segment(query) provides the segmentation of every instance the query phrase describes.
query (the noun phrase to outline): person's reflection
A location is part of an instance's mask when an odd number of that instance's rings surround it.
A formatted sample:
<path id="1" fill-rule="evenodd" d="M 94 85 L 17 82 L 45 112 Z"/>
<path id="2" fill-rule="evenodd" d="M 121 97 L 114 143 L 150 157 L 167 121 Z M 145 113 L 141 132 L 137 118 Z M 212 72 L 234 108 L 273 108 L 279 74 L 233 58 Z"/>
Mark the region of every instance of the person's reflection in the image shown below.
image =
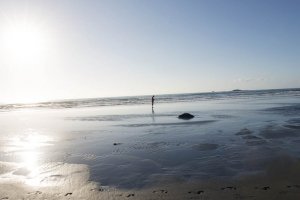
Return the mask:
<path id="1" fill-rule="evenodd" d="M 152 109 L 152 122 L 155 123 L 155 114 L 153 106 Z"/>

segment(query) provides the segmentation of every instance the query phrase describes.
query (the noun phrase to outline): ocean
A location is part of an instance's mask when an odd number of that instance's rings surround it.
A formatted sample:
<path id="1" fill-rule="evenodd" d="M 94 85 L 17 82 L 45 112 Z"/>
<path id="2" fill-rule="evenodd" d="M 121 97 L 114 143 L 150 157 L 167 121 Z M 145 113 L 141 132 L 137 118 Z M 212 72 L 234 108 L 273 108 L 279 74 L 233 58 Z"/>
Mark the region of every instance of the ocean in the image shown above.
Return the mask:
<path id="1" fill-rule="evenodd" d="M 203 101 L 218 100 L 235 99 L 260 98 L 268 98 L 274 96 L 300 96 L 300 89 L 296 88 L 292 89 L 282 89 L 260 90 L 244 90 L 230 91 L 220 92 L 198 93 L 176 94 L 160 95 L 156 95 L 157 103 L 165 103 L 188 102 Z M 62 108 L 69 108 L 92 107 L 110 106 L 129 105 L 133 105 L 150 104 L 152 95 L 146 95 L 142 96 L 119 97 L 101 98 L 78 99 L 66 100 L 61 100 L 45 102 L 38 103 L 24 104 L 0 104 L 0 110 L 2 111 L 15 109 L 30 108 L 51 108 L 55 109 Z"/>

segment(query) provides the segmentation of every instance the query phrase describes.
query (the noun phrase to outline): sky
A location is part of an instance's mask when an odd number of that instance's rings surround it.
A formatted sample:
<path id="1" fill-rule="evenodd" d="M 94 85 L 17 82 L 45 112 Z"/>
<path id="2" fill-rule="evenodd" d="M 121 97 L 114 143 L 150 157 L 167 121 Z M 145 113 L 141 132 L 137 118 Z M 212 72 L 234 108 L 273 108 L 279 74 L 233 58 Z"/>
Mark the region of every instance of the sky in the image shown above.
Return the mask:
<path id="1" fill-rule="evenodd" d="M 103 97 L 162 94 L 219 91 L 242 89 L 300 88 L 300 0 L 146 0 L 34 0 L 0 0 L 0 103 L 47 101 L 46 100 Z"/>

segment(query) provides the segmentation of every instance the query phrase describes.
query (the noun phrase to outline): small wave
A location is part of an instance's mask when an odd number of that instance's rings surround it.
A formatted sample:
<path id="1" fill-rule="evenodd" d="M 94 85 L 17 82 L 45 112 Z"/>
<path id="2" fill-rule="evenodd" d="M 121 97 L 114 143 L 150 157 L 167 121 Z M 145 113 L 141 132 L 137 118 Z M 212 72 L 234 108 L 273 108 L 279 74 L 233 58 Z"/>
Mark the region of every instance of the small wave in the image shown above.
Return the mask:
<path id="1" fill-rule="evenodd" d="M 94 107 L 112 106 L 129 105 L 136 105 L 151 104 L 151 96 L 146 96 L 119 97 L 107 98 L 100 98 L 78 99 L 56 101 L 35 103 L 29 104 L 4 104 L 0 105 L 0 111 L 9 111 L 19 109 L 45 109 L 62 109 L 71 108 Z M 258 98 L 268 98 L 276 96 L 289 96 L 300 97 L 300 89 L 274 89 L 272 90 L 243 90 L 238 92 L 232 91 L 219 92 L 199 93 L 178 94 L 160 95 L 156 95 L 156 101 L 160 103 L 190 102 L 201 101 L 220 100 L 233 99 L 246 99 L 251 97 Z"/>

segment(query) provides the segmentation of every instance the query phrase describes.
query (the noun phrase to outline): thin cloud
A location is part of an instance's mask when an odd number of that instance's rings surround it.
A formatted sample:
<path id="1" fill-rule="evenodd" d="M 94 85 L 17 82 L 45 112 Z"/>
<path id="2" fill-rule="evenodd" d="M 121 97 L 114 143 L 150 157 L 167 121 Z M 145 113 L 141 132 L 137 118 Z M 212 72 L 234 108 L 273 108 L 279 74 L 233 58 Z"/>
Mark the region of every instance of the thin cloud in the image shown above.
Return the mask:
<path id="1" fill-rule="evenodd" d="M 262 77 L 258 77 L 260 78 L 239 78 L 233 81 L 236 82 L 240 82 L 238 83 L 247 82 L 259 82 L 267 80 L 266 79 Z"/>

